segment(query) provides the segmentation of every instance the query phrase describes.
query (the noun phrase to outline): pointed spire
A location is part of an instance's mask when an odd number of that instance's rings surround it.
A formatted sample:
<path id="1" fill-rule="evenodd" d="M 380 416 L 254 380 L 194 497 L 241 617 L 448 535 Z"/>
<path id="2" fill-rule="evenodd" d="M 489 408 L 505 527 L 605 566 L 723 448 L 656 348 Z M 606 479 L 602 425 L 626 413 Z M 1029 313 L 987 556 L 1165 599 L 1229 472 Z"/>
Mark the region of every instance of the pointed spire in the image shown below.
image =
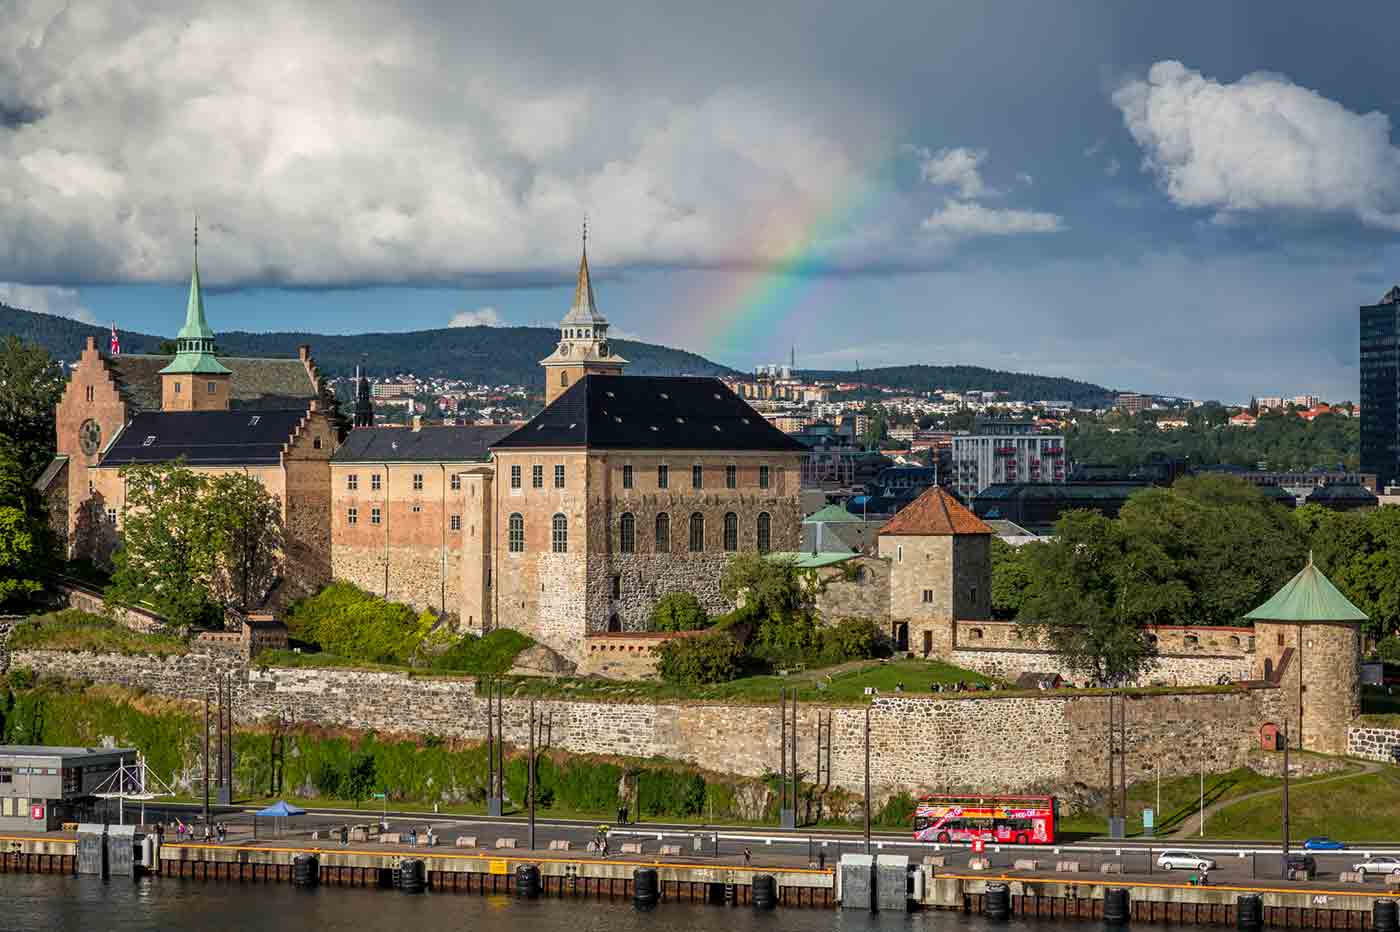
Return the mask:
<path id="1" fill-rule="evenodd" d="M 588 226 L 586 216 L 582 228 L 582 251 L 575 292 L 571 308 L 564 320 L 565 325 L 572 323 L 606 324 L 606 320 L 597 308 L 595 295 L 592 288 L 587 253 Z"/>
<path id="2" fill-rule="evenodd" d="M 179 339 L 196 339 L 213 340 L 214 334 L 206 321 L 199 273 L 198 258 L 198 223 L 196 214 L 194 225 L 193 264 L 185 323 L 178 335 Z"/>

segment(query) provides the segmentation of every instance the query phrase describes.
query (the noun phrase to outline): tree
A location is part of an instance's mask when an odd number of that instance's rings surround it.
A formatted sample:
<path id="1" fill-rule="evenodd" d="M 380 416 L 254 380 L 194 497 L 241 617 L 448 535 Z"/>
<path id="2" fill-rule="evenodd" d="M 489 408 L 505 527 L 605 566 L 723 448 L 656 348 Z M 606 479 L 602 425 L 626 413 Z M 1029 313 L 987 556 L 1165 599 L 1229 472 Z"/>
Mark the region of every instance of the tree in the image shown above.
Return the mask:
<path id="1" fill-rule="evenodd" d="M 742 600 L 744 612 L 751 618 L 786 617 L 807 610 L 810 606 L 810 597 L 800 578 L 797 566 L 792 560 L 770 559 L 757 553 L 738 553 L 730 559 L 722 572 L 720 584 L 721 592 L 725 598 L 737 604 Z"/>
<path id="2" fill-rule="evenodd" d="M 121 473 L 128 491 L 122 517 L 122 544 L 115 557 L 115 569 L 106 593 L 108 601 L 118 606 L 148 605 L 180 627 L 213 621 L 219 616 L 209 589 L 218 561 L 218 535 L 208 521 L 203 500 L 209 481 L 178 463 L 124 467 Z"/>
<path id="3" fill-rule="evenodd" d="M 214 580 L 214 596 L 225 605 L 231 604 L 246 610 L 260 603 L 274 580 L 283 543 L 280 505 L 261 483 L 245 473 L 228 473 L 209 479 L 201 504 L 214 537 L 217 565 Z"/>
<path id="4" fill-rule="evenodd" d="M 340 782 L 339 788 L 351 800 L 357 803 L 369 798 L 378 782 L 376 757 L 370 751 L 361 751 L 354 756 L 344 777 Z"/>
<path id="5" fill-rule="evenodd" d="M 1126 559 L 1124 536 L 1112 520 L 1090 511 L 1074 511 L 1064 515 L 1056 525 L 1056 539 L 1026 552 L 1031 577 L 1019 618 L 1030 636 L 1048 643 L 1068 668 L 1104 685 L 1120 685 L 1131 681 L 1152 667 L 1156 648 L 1135 620 L 1174 598 L 1173 588 L 1154 579 L 1156 567 Z"/>
<path id="6" fill-rule="evenodd" d="M 689 592 L 678 591 L 669 593 L 661 598 L 655 606 L 652 613 L 651 626 L 654 631 L 672 632 L 693 630 L 705 627 L 709 621 L 707 613 L 696 596 Z"/>
<path id="7" fill-rule="evenodd" d="M 47 537 L 33 493 L 23 478 L 19 456 L 13 444 L 0 435 L 0 606 L 24 601 L 41 592 L 40 574 L 46 553 Z"/>
<path id="8" fill-rule="evenodd" d="M 1370 617 L 1365 627 L 1367 633 L 1379 639 L 1393 636 L 1400 628 L 1400 508 L 1384 507 L 1368 512 L 1331 512 L 1311 513 L 1312 506 L 1307 506 L 1299 512 L 1310 511 L 1299 519 L 1302 524 L 1313 527 L 1309 540 L 1316 564 L 1355 605 Z"/>
<path id="9" fill-rule="evenodd" d="M 694 636 L 674 639 L 662 644 L 658 650 L 658 672 L 664 681 L 686 685 L 702 685 L 729 681 L 739 676 L 745 649 L 727 632 L 711 631 Z"/>
<path id="10" fill-rule="evenodd" d="M 991 602 L 994 613 L 999 617 L 1014 618 L 1021 608 L 1030 578 L 1027 560 L 1024 556 L 1024 551 L 1030 544 L 1015 548 L 994 535 L 991 541 Z"/>
<path id="11" fill-rule="evenodd" d="M 51 459 L 55 444 L 55 408 L 63 391 L 63 374 L 61 368 L 44 347 L 24 343 L 12 333 L 0 345 L 0 431 L 12 442 L 22 478 L 31 482 Z"/>

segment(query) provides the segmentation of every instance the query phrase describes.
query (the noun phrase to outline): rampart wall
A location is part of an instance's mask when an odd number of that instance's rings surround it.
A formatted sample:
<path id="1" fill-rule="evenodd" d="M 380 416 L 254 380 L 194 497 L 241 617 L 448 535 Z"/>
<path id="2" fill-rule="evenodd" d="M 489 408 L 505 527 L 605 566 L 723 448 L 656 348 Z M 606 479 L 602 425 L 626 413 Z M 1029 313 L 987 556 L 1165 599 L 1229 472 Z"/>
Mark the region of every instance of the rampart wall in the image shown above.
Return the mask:
<path id="1" fill-rule="evenodd" d="M 969 788 L 1019 790 L 1078 782 L 1100 786 L 1106 772 L 1107 700 L 1100 696 L 978 694 L 971 696 L 880 696 L 870 703 L 872 781 L 881 797 L 895 791 Z M 235 718 L 249 724 L 284 712 L 294 721 L 388 733 L 406 732 L 469 739 L 485 738 L 485 705 L 472 678 L 415 676 L 399 672 L 246 666 L 225 655 L 199 654 L 162 658 L 17 650 L 10 663 L 44 675 L 118 684 L 185 699 L 203 698 L 211 672 L 230 669 L 236 673 Z M 671 758 L 735 774 L 757 776 L 778 770 L 781 724 L 776 706 L 692 703 L 625 704 L 614 701 L 540 700 L 551 746 L 568 752 Z M 1258 726 L 1275 715 L 1273 688 L 1238 688 L 1226 691 L 1142 695 L 1128 699 L 1129 779 L 1144 778 L 1158 765 L 1166 777 L 1198 772 L 1203 756 L 1208 767 L 1222 769 L 1239 765 L 1256 742 Z M 863 785 L 865 707 L 803 705 L 798 715 L 799 765 L 809 770 L 814 762 L 818 717 L 827 717 L 832 727 L 831 782 L 859 793 Z M 525 744 L 528 701 L 506 699 L 505 724 L 508 741 Z"/>

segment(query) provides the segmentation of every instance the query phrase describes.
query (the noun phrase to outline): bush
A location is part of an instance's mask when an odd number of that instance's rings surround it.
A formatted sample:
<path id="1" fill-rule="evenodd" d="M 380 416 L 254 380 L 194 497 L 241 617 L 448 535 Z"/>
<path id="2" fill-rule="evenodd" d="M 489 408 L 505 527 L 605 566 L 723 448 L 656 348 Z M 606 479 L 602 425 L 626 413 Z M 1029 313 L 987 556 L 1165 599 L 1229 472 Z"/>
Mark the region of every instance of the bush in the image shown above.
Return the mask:
<path id="1" fill-rule="evenodd" d="M 872 821 L 876 824 L 883 827 L 906 828 L 911 827 L 916 804 L 909 792 L 901 792 L 889 798 L 873 817 Z"/>
<path id="2" fill-rule="evenodd" d="M 709 632 L 692 637 L 678 638 L 667 642 L 658 649 L 658 672 L 664 681 L 685 685 L 703 685 L 724 682 L 737 678 L 745 652 L 735 639 L 723 632 Z"/>
<path id="3" fill-rule="evenodd" d="M 432 660 L 432 668 L 437 670 L 481 674 L 501 674 L 509 670 L 520 653 L 535 644 L 532 639 L 514 630 L 501 628 L 492 631 L 483 637 L 467 635 Z"/>
<path id="4" fill-rule="evenodd" d="M 637 804 L 640 815 L 684 817 L 698 815 L 703 811 L 706 795 L 706 782 L 699 774 L 665 770 L 642 770 L 637 776 L 638 796 Z"/>
<path id="5" fill-rule="evenodd" d="M 310 598 L 297 601 L 291 606 L 286 619 L 290 634 L 297 639 L 316 645 L 325 651 L 350 660 L 375 663 L 408 663 L 413 659 L 438 619 L 430 612 L 416 613 L 407 605 L 388 601 L 367 593 L 350 583 L 335 582 Z"/>
<path id="6" fill-rule="evenodd" d="M 855 660 L 870 659 L 878 655 L 882 634 L 873 621 L 861 618 L 849 618 L 821 631 L 820 660 L 832 664 Z"/>
<path id="7" fill-rule="evenodd" d="M 708 624 L 708 615 L 696 596 L 688 592 L 679 591 L 668 593 L 659 600 L 653 610 L 651 624 L 652 630 L 666 632 L 676 632 L 700 629 Z"/>
<path id="8" fill-rule="evenodd" d="M 30 689 L 35 685 L 37 678 L 34 670 L 30 668 L 18 667 L 9 671 L 7 679 L 10 689 L 19 691 Z"/>

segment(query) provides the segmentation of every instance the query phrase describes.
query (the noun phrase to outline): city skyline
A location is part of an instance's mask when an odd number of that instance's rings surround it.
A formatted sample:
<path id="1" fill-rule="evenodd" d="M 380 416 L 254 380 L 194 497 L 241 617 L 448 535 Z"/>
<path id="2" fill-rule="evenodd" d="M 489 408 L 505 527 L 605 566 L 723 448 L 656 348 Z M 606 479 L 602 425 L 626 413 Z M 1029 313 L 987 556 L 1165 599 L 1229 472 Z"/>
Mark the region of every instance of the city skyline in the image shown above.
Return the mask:
<path id="1" fill-rule="evenodd" d="M 1235 399 L 1290 384 L 1337 400 L 1357 397 L 1357 306 L 1374 303 L 1399 276 L 1400 152 L 1391 142 L 1393 66 L 1377 40 L 1400 15 L 1376 3 L 1335 11 L 1283 3 L 1264 16 L 1199 4 L 1164 11 L 1140 4 L 1094 13 L 1067 5 L 899 6 L 817 12 L 804 6 L 693 11 L 607 4 L 583 10 L 454 10 L 425 3 L 396 16 L 367 6 L 330 20 L 313 7 L 211 4 L 80 14 L 26 4 L 0 49 L 0 198 L 18 207 L 0 254 L 0 302 L 154 333 L 174 332 L 189 261 L 189 218 L 202 214 L 202 268 L 221 329 L 353 332 L 469 324 L 553 325 L 566 307 L 583 215 L 591 219 L 590 257 L 615 334 L 692 350 L 741 370 L 783 358 L 795 340 L 800 368 L 959 363 L 1054 375 L 1166 394 Z M 265 40 L 248 52 L 250 28 Z"/>

